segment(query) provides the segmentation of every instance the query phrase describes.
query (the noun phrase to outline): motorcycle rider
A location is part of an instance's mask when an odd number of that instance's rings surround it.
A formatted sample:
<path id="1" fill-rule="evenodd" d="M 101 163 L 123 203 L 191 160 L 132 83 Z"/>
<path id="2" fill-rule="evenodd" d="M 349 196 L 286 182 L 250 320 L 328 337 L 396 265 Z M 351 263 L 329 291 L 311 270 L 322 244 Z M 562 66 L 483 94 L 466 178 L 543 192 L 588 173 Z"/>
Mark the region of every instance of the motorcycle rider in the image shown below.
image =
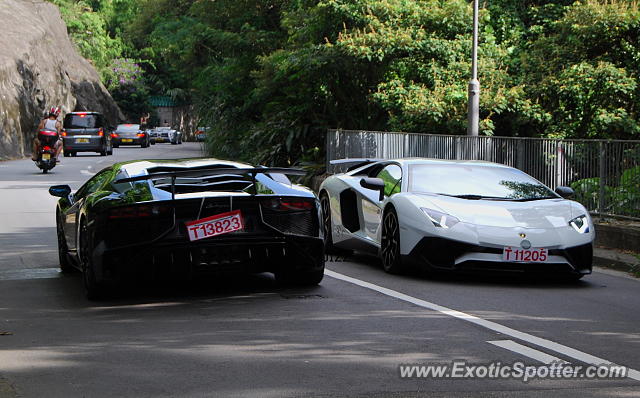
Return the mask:
<path id="1" fill-rule="evenodd" d="M 60 163 L 59 156 L 63 148 L 62 139 L 62 123 L 57 119 L 61 111 L 60 107 L 54 107 L 56 106 L 50 108 L 47 117 L 40 121 L 37 131 L 45 130 L 56 131 L 58 134 L 58 139 L 55 145 L 55 155 L 56 163 Z M 32 160 L 36 161 L 38 158 L 38 153 L 40 149 L 40 142 L 38 138 L 38 134 L 37 132 L 33 142 L 33 149 Z"/>

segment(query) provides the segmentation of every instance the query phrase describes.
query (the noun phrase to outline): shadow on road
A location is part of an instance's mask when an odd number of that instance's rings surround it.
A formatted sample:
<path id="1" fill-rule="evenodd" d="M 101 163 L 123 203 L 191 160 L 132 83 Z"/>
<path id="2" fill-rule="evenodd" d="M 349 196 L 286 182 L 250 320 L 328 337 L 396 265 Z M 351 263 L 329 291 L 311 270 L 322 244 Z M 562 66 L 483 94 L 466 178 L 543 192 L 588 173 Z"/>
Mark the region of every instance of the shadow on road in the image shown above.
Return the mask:
<path id="1" fill-rule="evenodd" d="M 418 281 L 422 280 L 443 285 L 496 286 L 508 286 L 525 288 L 572 289 L 583 289 L 595 286 L 589 282 L 589 275 L 585 276 L 583 280 L 568 280 L 561 274 L 530 274 L 515 272 L 476 272 L 472 273 L 450 272 L 432 272 L 416 267 L 410 267 L 401 275 L 388 275 L 389 278 L 406 278 Z M 350 261 L 385 275 L 379 257 L 364 253 L 356 252 L 347 256 L 339 256 L 329 257 L 328 260 L 336 260 L 340 262 Z"/>
<path id="2" fill-rule="evenodd" d="M 40 227 L 38 228 L 24 228 L 12 233 L 0 233 L 0 270 L 12 269 L 54 267 L 58 266 L 57 245 L 56 231 L 55 227 Z"/>

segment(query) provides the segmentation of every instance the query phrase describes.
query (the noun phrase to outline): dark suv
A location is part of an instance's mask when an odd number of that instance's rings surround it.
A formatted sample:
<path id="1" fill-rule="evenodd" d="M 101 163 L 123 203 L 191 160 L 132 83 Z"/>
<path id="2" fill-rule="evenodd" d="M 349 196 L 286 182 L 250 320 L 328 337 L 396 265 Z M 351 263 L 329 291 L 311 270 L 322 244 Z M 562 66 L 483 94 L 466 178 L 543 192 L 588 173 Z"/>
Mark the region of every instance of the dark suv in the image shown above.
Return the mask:
<path id="1" fill-rule="evenodd" d="M 64 156 L 76 156 L 77 152 L 96 152 L 103 156 L 112 154 L 112 148 L 111 137 L 108 132 L 103 115 L 97 112 L 72 112 L 65 115 L 63 125 L 63 140 Z"/>

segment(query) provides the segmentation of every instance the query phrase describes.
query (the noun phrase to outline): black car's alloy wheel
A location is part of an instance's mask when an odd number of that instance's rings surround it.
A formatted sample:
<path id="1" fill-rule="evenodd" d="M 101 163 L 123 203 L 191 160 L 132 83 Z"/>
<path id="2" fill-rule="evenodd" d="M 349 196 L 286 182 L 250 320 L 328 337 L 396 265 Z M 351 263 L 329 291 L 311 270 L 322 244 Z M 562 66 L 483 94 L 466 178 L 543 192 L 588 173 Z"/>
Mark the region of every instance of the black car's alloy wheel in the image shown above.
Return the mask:
<path id="1" fill-rule="evenodd" d="M 318 259 L 321 261 L 322 265 L 320 269 L 310 270 L 303 270 L 305 269 L 297 270 L 284 268 L 274 273 L 277 281 L 280 285 L 287 286 L 314 286 L 319 284 L 322 280 L 324 276 L 324 259 Z"/>
<path id="2" fill-rule="evenodd" d="M 93 300 L 101 298 L 104 293 L 103 288 L 96 280 L 92 260 L 92 244 L 89 231 L 85 219 L 81 223 L 79 244 L 80 260 L 82 267 L 84 284 L 87 298 Z"/>
<path id="3" fill-rule="evenodd" d="M 397 214 L 393 208 L 391 208 L 385 212 L 383 219 L 381 245 L 381 257 L 384 270 L 389 273 L 398 273 L 402 271 L 402 261 L 400 253 L 400 237 L 399 224 Z"/>

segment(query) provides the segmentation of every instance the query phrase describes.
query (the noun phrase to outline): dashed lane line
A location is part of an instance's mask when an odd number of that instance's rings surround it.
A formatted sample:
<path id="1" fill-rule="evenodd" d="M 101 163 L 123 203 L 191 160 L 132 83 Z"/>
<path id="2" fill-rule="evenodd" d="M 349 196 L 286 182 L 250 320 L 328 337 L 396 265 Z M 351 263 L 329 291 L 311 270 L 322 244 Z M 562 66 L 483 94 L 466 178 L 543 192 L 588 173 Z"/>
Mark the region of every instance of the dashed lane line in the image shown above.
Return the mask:
<path id="1" fill-rule="evenodd" d="M 609 361 L 561 344 L 504 326 L 495 322 L 483 319 L 476 316 L 452 309 L 404 294 L 400 292 L 380 286 L 326 269 L 325 270 L 325 275 L 346 282 L 404 301 L 420 307 L 428 309 L 462 320 L 466 321 L 513 338 L 541 347 L 594 366 L 619 366 Z M 635 380 L 640 381 L 640 372 L 634 369 L 628 368 L 627 377 Z"/>

